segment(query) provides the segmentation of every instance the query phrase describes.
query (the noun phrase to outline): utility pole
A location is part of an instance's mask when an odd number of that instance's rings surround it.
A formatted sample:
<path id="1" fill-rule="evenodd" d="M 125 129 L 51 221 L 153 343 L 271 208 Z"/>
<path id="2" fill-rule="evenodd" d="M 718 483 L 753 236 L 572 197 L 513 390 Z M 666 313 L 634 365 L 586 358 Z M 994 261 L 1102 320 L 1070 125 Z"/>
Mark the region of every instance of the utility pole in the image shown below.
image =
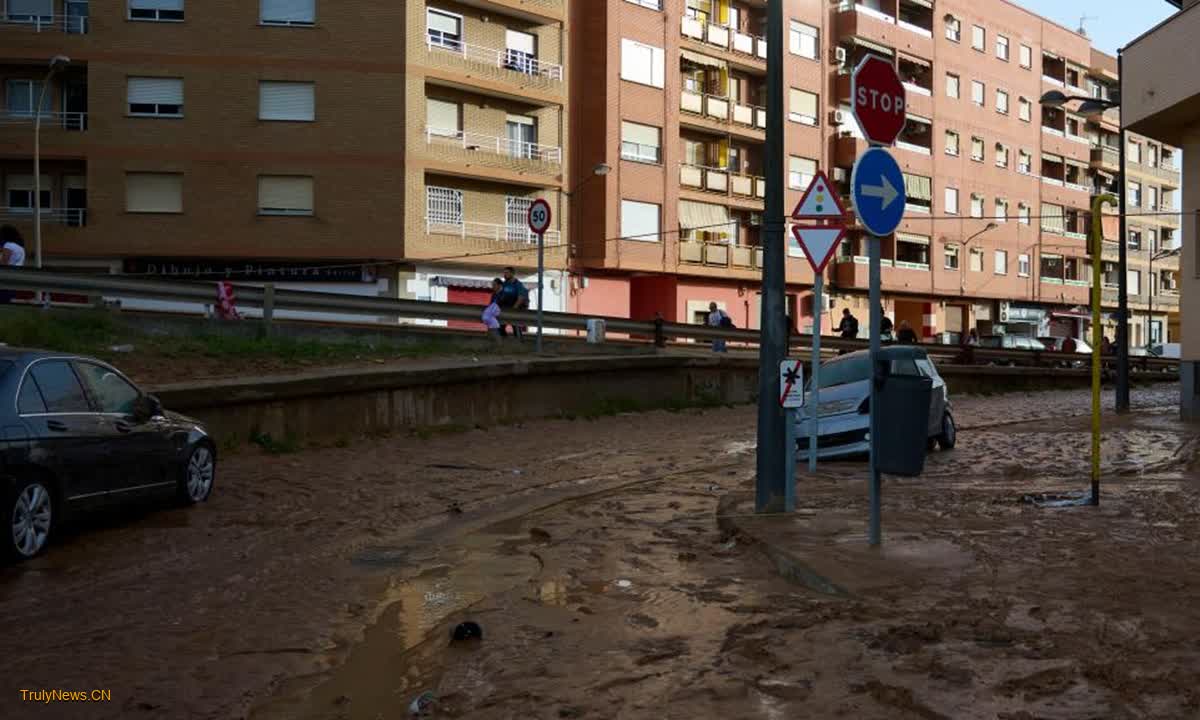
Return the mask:
<path id="1" fill-rule="evenodd" d="M 795 448 L 785 448 L 785 415 L 779 401 L 780 391 L 778 370 L 786 355 L 785 300 L 785 279 L 784 140 L 783 49 L 784 45 L 783 0 L 767 0 L 767 121 L 765 151 L 766 184 L 764 230 L 764 260 L 760 324 L 759 383 L 757 441 L 756 511 L 760 513 L 784 511 L 787 483 L 795 480 L 787 477 L 786 452 L 795 453 Z"/>
<path id="2" fill-rule="evenodd" d="M 1117 338 L 1117 375 L 1115 405 L 1116 413 L 1127 413 L 1130 408 L 1128 285 L 1128 267 L 1127 263 L 1128 247 L 1127 216 L 1130 209 L 1129 204 L 1130 200 L 1126 170 L 1127 152 L 1127 137 L 1122 113 L 1120 121 L 1119 144 L 1119 195 L 1121 199 L 1119 219 L 1119 258 Z M 1123 53 L 1118 49 L 1118 86 L 1123 89 Z M 1120 99 L 1125 100 L 1122 92 Z"/>

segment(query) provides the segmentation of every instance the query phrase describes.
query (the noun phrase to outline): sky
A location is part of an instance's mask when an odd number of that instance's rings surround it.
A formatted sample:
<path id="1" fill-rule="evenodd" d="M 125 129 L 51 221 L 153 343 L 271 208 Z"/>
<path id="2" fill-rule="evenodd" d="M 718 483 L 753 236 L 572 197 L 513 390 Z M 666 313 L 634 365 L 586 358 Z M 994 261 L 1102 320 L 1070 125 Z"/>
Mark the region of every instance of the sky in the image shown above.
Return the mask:
<path id="1" fill-rule="evenodd" d="M 1164 0 L 1014 0 L 1015 3 L 1074 30 L 1079 27 L 1081 17 L 1086 15 L 1089 19 L 1083 24 L 1094 46 L 1115 56 L 1117 50 L 1177 11 L 1173 6 Z"/>

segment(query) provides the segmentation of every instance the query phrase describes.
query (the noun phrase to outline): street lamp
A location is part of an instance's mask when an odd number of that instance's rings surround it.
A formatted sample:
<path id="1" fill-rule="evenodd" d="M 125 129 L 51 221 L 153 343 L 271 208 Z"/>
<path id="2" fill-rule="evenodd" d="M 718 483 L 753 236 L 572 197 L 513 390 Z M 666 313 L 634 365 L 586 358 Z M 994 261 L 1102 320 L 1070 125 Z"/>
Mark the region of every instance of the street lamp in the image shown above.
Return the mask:
<path id="1" fill-rule="evenodd" d="M 41 225 L 40 136 L 42 113 L 47 90 L 55 74 L 70 64 L 70 58 L 62 55 L 56 55 L 50 60 L 47 73 L 43 81 L 35 112 L 34 163 L 34 206 L 35 266 L 40 269 L 43 263 Z"/>
<path id="2" fill-rule="evenodd" d="M 961 244 L 964 251 L 968 245 L 974 240 L 982 235 L 999 227 L 997 223 L 993 222 L 988 222 L 984 228 L 970 236 Z M 969 260 L 969 253 L 960 260 L 960 293 L 965 295 L 966 262 Z"/>
<path id="3" fill-rule="evenodd" d="M 1146 323 L 1147 346 L 1151 345 L 1151 330 L 1153 319 L 1155 293 L 1156 289 L 1161 290 L 1154 281 L 1154 262 L 1157 260 L 1179 255 L 1182 249 L 1177 247 L 1171 249 L 1161 250 L 1150 255 L 1147 282 L 1150 290 Z"/>
<path id="4" fill-rule="evenodd" d="M 1127 238 L 1127 206 L 1128 194 L 1125 169 L 1126 161 L 1126 139 L 1124 126 L 1122 122 L 1119 133 L 1119 170 L 1117 180 L 1118 190 L 1116 194 L 1122 199 L 1119 216 L 1118 304 L 1117 335 L 1117 380 L 1115 405 L 1118 413 L 1128 412 L 1130 403 L 1129 376 Z M 1107 99 L 1073 95 L 1069 96 L 1057 90 L 1048 91 L 1041 96 L 1040 102 L 1044 107 L 1061 108 L 1071 102 L 1080 101 L 1079 112 L 1086 116 L 1092 116 L 1114 108 L 1119 108 L 1121 103 L 1121 93 L 1119 89 Z M 1121 73 L 1122 57 L 1118 52 L 1118 76 L 1123 77 Z M 1099 218 L 1094 217 L 1092 222 L 1098 222 Z"/>

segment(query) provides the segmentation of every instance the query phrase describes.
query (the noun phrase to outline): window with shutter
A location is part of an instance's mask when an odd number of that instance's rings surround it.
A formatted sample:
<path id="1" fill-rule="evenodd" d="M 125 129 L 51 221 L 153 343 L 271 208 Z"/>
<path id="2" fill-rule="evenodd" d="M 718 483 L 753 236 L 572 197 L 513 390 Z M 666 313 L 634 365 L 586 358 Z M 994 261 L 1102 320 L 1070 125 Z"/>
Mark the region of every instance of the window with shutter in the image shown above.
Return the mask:
<path id="1" fill-rule="evenodd" d="M 179 213 L 183 212 L 182 199 L 182 187 L 183 175 L 174 173 L 126 173 L 126 211 L 133 213 Z"/>
<path id="2" fill-rule="evenodd" d="M 432 46 L 454 51 L 463 51 L 463 20 L 462 16 L 433 8 L 427 8 L 427 36 L 429 42 Z"/>
<path id="3" fill-rule="evenodd" d="M 128 111 L 130 115 L 156 117 L 183 117 L 183 79 L 177 78 L 129 77 L 127 83 Z"/>
<path id="4" fill-rule="evenodd" d="M 263 81 L 259 83 L 260 95 L 260 111 L 259 118 L 263 120 L 315 122 L 315 84 L 305 82 L 289 82 Z"/>
<path id="5" fill-rule="evenodd" d="M 659 240 L 660 226 L 660 206 L 656 204 L 627 200 L 623 199 L 621 205 L 621 235 L 623 239 L 655 242 Z"/>
<path id="6" fill-rule="evenodd" d="M 7 0 L 5 18 L 8 22 L 47 24 L 53 22 L 54 8 L 54 0 Z"/>
<path id="7" fill-rule="evenodd" d="M 184 5 L 184 0 L 129 0 L 128 7 L 128 19 L 133 20 L 168 22 L 176 22 L 185 20 Z"/>
<path id="8" fill-rule="evenodd" d="M 796 190 L 802 190 L 808 187 L 817 171 L 817 161 L 813 159 L 796 156 L 789 156 L 789 167 L 788 184 L 789 188 Z"/>
<path id="9" fill-rule="evenodd" d="M 535 36 L 529 33 L 508 29 L 506 29 L 506 46 L 505 67 L 527 74 L 536 74 L 539 70 L 537 60 Z"/>
<path id="10" fill-rule="evenodd" d="M 263 25 L 308 26 L 315 24 L 315 0 L 261 0 L 260 13 L 260 20 Z"/>
<path id="11" fill-rule="evenodd" d="M 622 79 L 663 89 L 665 85 L 665 57 L 663 49 L 627 39 L 622 39 L 621 50 L 621 75 Z"/>
<path id="12" fill-rule="evenodd" d="M 35 208 L 35 184 L 33 175 L 7 175 L 5 183 L 8 211 L 17 214 L 32 214 Z M 44 213 L 51 208 L 53 194 L 52 177 L 43 174 L 40 179 L 40 205 Z"/>
<path id="13" fill-rule="evenodd" d="M 814 126 L 818 125 L 818 108 L 819 100 L 816 94 L 795 88 L 790 88 L 789 101 L 789 119 L 803 124 Z"/>
<path id="14" fill-rule="evenodd" d="M 819 32 L 818 28 L 791 19 L 789 37 L 789 49 L 791 53 L 810 59 L 817 60 L 819 51 Z"/>
<path id="15" fill-rule="evenodd" d="M 622 158 L 636 162 L 655 163 L 661 162 L 661 130 L 657 127 L 624 121 L 622 121 Z"/>
<path id="16" fill-rule="evenodd" d="M 259 215 L 313 215 L 313 178 L 305 176 L 259 176 Z"/>
<path id="17" fill-rule="evenodd" d="M 458 137 L 461 131 L 461 116 L 460 107 L 458 103 L 431 98 L 427 98 L 426 102 L 427 108 L 427 130 L 430 135 L 445 137 Z"/>

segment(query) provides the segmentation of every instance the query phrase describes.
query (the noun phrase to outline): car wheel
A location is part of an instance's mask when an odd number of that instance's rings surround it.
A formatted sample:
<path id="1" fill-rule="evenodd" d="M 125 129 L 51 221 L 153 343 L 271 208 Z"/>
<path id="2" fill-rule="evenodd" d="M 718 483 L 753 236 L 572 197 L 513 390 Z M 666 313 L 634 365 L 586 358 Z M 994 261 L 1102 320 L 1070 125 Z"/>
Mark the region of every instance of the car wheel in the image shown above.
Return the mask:
<path id="1" fill-rule="evenodd" d="M 177 493 L 180 502 L 187 505 L 195 504 L 207 500 L 212 490 L 215 479 L 216 467 L 216 458 L 212 447 L 204 442 L 191 448 L 184 465 L 183 473 L 178 482 Z"/>
<path id="2" fill-rule="evenodd" d="M 5 555 L 14 560 L 21 561 L 35 557 L 47 547 L 55 522 L 55 497 L 49 485 L 40 478 L 13 482 L 10 493 L 6 496 L 4 506 L 9 531 L 5 545 Z"/>
<path id="3" fill-rule="evenodd" d="M 942 450 L 950 450 L 954 448 L 956 443 L 957 435 L 956 425 L 951 413 L 947 412 L 943 415 L 942 424 L 942 432 L 937 438 L 937 442 Z"/>

